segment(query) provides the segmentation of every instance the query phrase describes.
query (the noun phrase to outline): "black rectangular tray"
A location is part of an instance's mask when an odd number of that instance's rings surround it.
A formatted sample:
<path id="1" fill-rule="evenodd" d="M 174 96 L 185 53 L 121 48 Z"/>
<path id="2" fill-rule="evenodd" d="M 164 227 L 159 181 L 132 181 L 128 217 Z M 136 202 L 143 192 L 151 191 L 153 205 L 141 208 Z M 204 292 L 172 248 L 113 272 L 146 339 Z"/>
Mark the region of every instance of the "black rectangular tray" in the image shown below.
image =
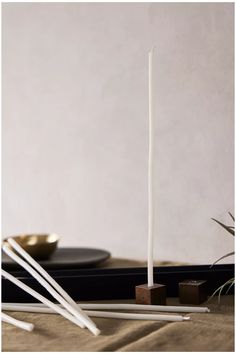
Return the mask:
<path id="1" fill-rule="evenodd" d="M 147 268 L 109 268 L 95 269 L 83 269 L 47 271 L 70 295 L 73 299 L 78 301 L 132 299 L 135 297 L 135 286 L 146 283 L 147 281 Z M 167 297 L 178 297 L 178 283 L 183 280 L 192 279 L 207 280 L 209 293 L 210 295 L 220 286 L 230 279 L 234 277 L 234 264 L 225 264 L 212 266 L 208 265 L 178 266 L 163 266 L 154 268 L 154 279 L 156 283 L 166 284 L 167 288 Z M 37 300 L 10 282 L 6 279 L 2 278 L 2 302 L 37 302 Z M 52 299 L 48 293 L 34 278 L 24 271 L 11 271 L 10 273 L 22 281 L 48 298 Z M 233 286 L 231 288 L 229 294 L 234 292 Z"/>

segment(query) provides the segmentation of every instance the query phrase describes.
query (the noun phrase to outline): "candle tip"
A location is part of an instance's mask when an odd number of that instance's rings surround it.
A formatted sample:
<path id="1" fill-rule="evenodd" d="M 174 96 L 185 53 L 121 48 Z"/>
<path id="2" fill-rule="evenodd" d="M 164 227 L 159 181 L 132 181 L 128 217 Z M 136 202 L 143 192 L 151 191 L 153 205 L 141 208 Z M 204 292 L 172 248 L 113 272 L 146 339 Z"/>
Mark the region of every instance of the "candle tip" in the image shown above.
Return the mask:
<path id="1" fill-rule="evenodd" d="M 28 328 L 27 329 L 29 332 L 33 331 L 34 327 L 34 324 L 29 324 Z"/>
<path id="2" fill-rule="evenodd" d="M 97 328 L 98 327 L 94 328 L 93 332 L 95 336 L 97 336 L 102 332 Z"/>
<path id="3" fill-rule="evenodd" d="M 190 317 L 188 316 L 183 316 L 183 320 L 190 320 Z"/>

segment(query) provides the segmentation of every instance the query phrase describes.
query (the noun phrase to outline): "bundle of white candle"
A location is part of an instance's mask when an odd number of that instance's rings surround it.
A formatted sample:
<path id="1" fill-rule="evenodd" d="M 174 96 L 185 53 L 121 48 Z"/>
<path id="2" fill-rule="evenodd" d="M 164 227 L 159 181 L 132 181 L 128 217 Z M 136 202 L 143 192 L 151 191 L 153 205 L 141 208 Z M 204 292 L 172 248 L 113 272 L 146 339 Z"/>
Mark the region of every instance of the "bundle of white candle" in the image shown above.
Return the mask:
<path id="1" fill-rule="evenodd" d="M 48 313 L 58 313 L 75 324 L 82 328 L 86 327 L 95 335 L 99 335 L 100 331 L 90 317 L 116 318 L 121 319 L 165 321 L 179 321 L 190 320 L 189 316 L 174 315 L 166 314 L 157 314 L 113 312 L 101 311 L 102 310 L 154 311 L 163 312 L 184 312 L 188 313 L 193 312 L 209 312 L 209 308 L 201 307 L 163 306 L 152 305 L 152 306 L 145 305 L 127 304 L 77 304 L 54 279 L 13 239 L 9 238 L 8 243 L 4 243 L 2 247 L 3 251 L 32 275 L 55 299 L 60 304 L 55 304 L 34 290 L 12 275 L 2 269 L 2 275 L 7 279 L 31 295 L 40 302 L 35 304 L 5 303 L 2 304 L 2 310 L 9 311 Z M 31 324 L 19 321 L 7 315 L 2 313 L 2 321 L 8 322 L 18 327 L 30 331 L 35 327 Z M 20 255 L 19 256 L 9 248 L 8 244 Z"/>
<path id="2" fill-rule="evenodd" d="M 5 242 L 2 247 L 3 251 L 11 258 L 26 270 L 64 307 L 60 307 L 37 292 L 25 284 L 21 281 L 10 274 L 3 270 L 2 271 L 2 275 L 7 279 L 31 295 L 36 299 L 63 316 L 69 320 L 82 328 L 86 327 L 95 335 L 99 335 L 100 331 L 95 324 L 87 315 L 61 287 L 29 254 L 14 240 L 11 238 L 9 238 L 7 243 Z M 13 251 L 9 248 L 8 243 L 17 253 L 22 257 L 20 257 Z"/>

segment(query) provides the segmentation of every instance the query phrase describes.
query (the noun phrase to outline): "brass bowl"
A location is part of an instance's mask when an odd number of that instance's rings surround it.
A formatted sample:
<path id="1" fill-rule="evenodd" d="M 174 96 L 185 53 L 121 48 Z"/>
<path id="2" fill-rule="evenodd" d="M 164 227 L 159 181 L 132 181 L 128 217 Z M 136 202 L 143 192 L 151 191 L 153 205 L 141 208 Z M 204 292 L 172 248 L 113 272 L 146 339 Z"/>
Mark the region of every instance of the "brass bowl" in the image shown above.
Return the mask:
<path id="1" fill-rule="evenodd" d="M 55 252 L 59 240 L 59 236 L 57 234 L 51 233 L 53 234 L 31 234 L 23 235 L 11 236 L 21 247 L 35 259 L 42 260 L 47 259 Z M 3 242 L 7 242 L 7 238 L 3 240 L 5 241 Z M 12 248 L 8 242 L 8 246 L 12 249 Z"/>

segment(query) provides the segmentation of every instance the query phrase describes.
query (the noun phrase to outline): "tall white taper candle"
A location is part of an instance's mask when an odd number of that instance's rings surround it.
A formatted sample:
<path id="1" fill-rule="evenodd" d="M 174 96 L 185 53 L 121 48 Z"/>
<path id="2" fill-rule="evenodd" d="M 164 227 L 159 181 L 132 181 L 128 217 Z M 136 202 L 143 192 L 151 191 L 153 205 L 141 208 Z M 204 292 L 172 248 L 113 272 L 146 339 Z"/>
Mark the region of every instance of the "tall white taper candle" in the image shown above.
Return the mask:
<path id="1" fill-rule="evenodd" d="M 153 148 L 154 142 L 153 138 L 154 134 L 153 119 L 153 101 L 152 68 L 153 56 L 154 48 L 148 53 L 149 63 L 149 147 L 148 170 L 148 287 L 153 286 L 153 241 L 154 221 L 153 198 Z"/>

